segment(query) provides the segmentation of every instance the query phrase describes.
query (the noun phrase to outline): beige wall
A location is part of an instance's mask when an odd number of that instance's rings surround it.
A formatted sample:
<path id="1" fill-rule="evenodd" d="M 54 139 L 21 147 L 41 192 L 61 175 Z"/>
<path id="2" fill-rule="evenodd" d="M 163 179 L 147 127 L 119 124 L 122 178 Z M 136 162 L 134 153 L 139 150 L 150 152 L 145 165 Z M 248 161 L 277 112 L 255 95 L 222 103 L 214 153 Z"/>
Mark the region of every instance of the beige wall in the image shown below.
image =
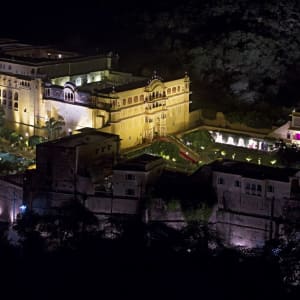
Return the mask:
<path id="1" fill-rule="evenodd" d="M 65 124 L 63 130 L 66 134 L 69 129 L 74 130 L 86 127 L 99 128 L 103 128 L 103 131 L 120 135 L 122 148 L 128 148 L 143 143 L 144 139 L 151 140 L 157 131 L 161 135 L 182 131 L 188 128 L 189 120 L 189 78 L 185 77 L 177 80 L 166 82 L 162 82 L 157 79 L 153 79 L 146 87 L 142 87 L 113 94 L 112 98 L 108 95 L 99 97 L 95 99 L 98 107 L 103 108 L 92 108 L 43 98 L 43 89 L 41 79 L 28 80 L 29 86 L 21 85 L 22 80 L 12 76 L 6 76 L 6 81 L 0 80 L 0 85 L 1 91 L 11 89 L 12 93 L 19 92 L 18 103 L 18 110 L 10 109 L 5 105 L 6 119 L 10 122 L 15 129 L 21 131 L 21 127 L 28 124 L 28 130 L 24 129 L 30 134 L 47 134 L 42 130 L 33 130 L 43 127 L 46 121 L 51 117 L 57 118 L 59 116 L 63 117 Z M 8 78 L 11 84 L 15 85 L 8 87 Z M 65 81 L 68 77 L 58 78 Z M 109 105 L 113 106 L 109 110 Z"/>

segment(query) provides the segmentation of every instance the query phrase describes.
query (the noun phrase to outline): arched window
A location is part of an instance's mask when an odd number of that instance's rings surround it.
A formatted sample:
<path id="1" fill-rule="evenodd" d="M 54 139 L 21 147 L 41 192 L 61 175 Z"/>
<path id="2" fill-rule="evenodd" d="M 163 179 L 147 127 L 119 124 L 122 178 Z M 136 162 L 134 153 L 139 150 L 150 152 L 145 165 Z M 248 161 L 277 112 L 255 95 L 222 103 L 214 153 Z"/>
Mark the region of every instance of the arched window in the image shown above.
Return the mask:
<path id="1" fill-rule="evenodd" d="M 140 102 L 143 102 L 144 100 L 144 95 L 140 95 Z"/>
<path id="2" fill-rule="evenodd" d="M 135 95 L 134 100 L 135 103 L 138 102 L 138 96 L 136 96 Z"/>
<path id="3" fill-rule="evenodd" d="M 6 90 L 3 90 L 3 98 L 6 98 Z"/>
<path id="4" fill-rule="evenodd" d="M 170 94 L 171 92 L 171 88 L 168 88 L 167 90 L 167 94 Z"/>
<path id="5" fill-rule="evenodd" d="M 18 102 L 14 102 L 14 110 L 17 111 L 18 111 Z"/>
<path id="6" fill-rule="evenodd" d="M 128 99 L 128 104 L 131 104 L 132 102 L 132 98 L 130 96 Z"/>
<path id="7" fill-rule="evenodd" d="M 176 93 L 176 87 L 173 87 L 172 89 L 172 93 Z"/>
<path id="8" fill-rule="evenodd" d="M 14 94 L 14 100 L 17 101 L 18 101 L 18 93 L 16 91 Z"/>

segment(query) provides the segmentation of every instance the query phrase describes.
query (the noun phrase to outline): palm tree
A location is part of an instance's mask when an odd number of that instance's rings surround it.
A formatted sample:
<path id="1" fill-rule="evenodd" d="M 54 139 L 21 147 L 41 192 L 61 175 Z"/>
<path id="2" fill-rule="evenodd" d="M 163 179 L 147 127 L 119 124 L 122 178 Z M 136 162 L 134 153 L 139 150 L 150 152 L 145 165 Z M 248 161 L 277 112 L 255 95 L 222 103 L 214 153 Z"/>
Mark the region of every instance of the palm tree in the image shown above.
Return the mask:
<path id="1" fill-rule="evenodd" d="M 48 135 L 48 139 L 51 140 L 56 138 L 59 137 L 60 132 L 65 124 L 63 117 L 59 116 L 58 115 L 58 119 L 56 119 L 53 117 L 52 117 L 47 121 L 45 122 L 45 126 L 42 128 L 46 130 Z"/>

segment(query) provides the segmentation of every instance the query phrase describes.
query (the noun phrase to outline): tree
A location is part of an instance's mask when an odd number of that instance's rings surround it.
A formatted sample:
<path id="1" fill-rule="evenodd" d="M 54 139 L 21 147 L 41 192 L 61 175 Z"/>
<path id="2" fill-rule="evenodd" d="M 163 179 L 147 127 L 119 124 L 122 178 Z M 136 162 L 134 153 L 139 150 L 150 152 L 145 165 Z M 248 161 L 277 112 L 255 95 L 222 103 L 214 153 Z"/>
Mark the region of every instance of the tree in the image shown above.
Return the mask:
<path id="1" fill-rule="evenodd" d="M 58 116 L 57 120 L 53 117 L 52 117 L 47 121 L 45 122 L 45 126 L 42 128 L 45 129 L 47 131 L 48 139 L 51 140 L 59 137 L 60 133 L 62 129 L 65 124 L 64 120 L 62 116 Z"/>
<path id="2" fill-rule="evenodd" d="M 5 122 L 5 112 L 3 108 L 4 107 L 0 107 L 0 126 L 3 126 Z"/>

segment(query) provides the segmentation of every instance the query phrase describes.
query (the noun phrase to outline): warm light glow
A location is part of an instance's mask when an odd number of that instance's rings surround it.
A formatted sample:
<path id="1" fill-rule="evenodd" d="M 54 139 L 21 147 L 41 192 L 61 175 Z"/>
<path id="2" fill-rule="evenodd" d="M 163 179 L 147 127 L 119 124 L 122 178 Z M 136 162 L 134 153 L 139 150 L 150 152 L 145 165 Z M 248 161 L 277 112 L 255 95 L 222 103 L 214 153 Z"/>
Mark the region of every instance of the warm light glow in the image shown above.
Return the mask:
<path id="1" fill-rule="evenodd" d="M 33 165 L 30 165 L 26 168 L 29 170 L 37 169 L 36 168 L 36 164 L 31 164 Z"/>

